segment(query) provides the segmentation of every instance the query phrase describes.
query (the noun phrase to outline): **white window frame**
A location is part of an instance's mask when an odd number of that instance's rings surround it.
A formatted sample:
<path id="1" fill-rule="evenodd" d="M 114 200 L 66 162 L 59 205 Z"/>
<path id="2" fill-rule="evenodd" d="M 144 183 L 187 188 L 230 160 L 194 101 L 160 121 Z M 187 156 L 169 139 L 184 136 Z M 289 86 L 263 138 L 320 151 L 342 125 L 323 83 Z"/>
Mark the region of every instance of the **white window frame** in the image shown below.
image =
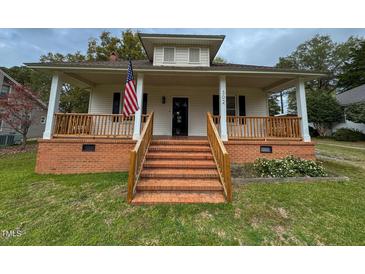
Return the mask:
<path id="1" fill-rule="evenodd" d="M 1 118 L 0 120 L 0 132 L 3 131 L 3 122 L 4 122 Z"/>
<path id="2" fill-rule="evenodd" d="M 176 57 L 176 47 L 163 47 L 163 63 L 165 63 L 170 64 L 175 63 Z M 167 49 L 173 49 L 174 51 L 173 57 L 173 61 L 165 61 L 165 49 L 169 48 Z"/>
<path id="3" fill-rule="evenodd" d="M 201 48 L 193 47 L 191 48 L 189 48 L 188 55 L 188 59 L 189 63 L 194 64 L 200 64 L 201 62 Z M 196 62 L 190 60 L 190 52 L 192 49 L 196 49 L 194 50 L 198 49 L 199 51 L 199 60 Z"/>

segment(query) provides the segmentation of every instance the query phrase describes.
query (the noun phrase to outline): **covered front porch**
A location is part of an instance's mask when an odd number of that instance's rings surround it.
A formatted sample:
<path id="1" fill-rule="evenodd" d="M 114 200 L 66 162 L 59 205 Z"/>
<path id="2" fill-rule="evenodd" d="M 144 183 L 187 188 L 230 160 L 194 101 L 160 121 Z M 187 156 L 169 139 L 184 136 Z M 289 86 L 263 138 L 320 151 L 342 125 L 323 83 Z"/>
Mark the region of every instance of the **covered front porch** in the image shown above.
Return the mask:
<path id="1" fill-rule="evenodd" d="M 108 73 L 84 72 L 77 73 L 55 72 L 53 76 L 46 128 L 44 134 L 43 139 L 62 138 L 87 138 L 126 139 L 139 140 L 141 132 L 150 113 L 154 112 L 153 136 L 207 136 L 207 130 L 206 113 L 212 113 L 214 122 L 223 141 L 234 140 L 255 140 L 266 141 L 275 140 L 310 141 L 307 118 L 304 82 L 308 79 L 294 75 L 275 75 L 271 74 L 253 75 L 245 74 L 241 75 L 233 74 L 224 75 L 204 73 L 200 74 L 188 72 L 175 73 L 159 72 L 143 72 L 137 73 L 137 95 L 140 108 L 134 116 L 126 117 L 121 114 L 123 97 L 123 73 L 112 72 Z M 58 113 L 59 94 L 63 82 L 82 83 L 90 88 L 90 96 L 88 113 Z M 268 103 L 268 96 L 273 92 L 291 87 L 296 87 L 298 116 L 280 117 L 269 116 Z"/>

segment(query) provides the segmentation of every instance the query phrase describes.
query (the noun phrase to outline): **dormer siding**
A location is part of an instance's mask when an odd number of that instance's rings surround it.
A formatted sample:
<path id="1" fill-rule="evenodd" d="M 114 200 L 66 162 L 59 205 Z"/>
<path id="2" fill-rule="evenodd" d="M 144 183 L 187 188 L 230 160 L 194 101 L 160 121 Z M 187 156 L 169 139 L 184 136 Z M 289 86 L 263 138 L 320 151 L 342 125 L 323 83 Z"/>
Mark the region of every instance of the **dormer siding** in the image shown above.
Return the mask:
<path id="1" fill-rule="evenodd" d="M 153 66 L 168 66 L 191 67 L 210 67 L 210 55 L 208 47 L 203 47 L 195 46 L 189 47 L 173 46 L 170 45 L 166 46 L 160 46 L 154 47 Z M 164 48 L 170 49 L 170 54 L 173 47 L 174 55 L 174 59 L 172 60 L 166 61 L 164 57 Z M 199 61 L 196 60 L 192 61 L 189 59 L 190 53 L 189 54 L 190 49 L 197 51 L 199 48 Z"/>

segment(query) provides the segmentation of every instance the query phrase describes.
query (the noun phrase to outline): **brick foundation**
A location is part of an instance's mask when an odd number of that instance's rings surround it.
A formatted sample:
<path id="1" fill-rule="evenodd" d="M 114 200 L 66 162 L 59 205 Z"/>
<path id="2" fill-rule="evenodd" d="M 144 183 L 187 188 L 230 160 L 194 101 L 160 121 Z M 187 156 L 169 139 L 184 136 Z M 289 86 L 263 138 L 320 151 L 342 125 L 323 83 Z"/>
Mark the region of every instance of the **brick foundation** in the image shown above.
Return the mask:
<path id="1" fill-rule="evenodd" d="M 304 159 L 315 160 L 315 150 L 313 142 L 291 141 L 248 141 L 232 140 L 224 143 L 224 144 L 229 154 L 232 163 L 247 163 L 254 162 L 258 158 L 269 158 L 267 159 L 282 158 L 291 155 Z M 260 147 L 261 145 L 268 146 L 272 146 L 272 153 L 260 153 Z"/>
<path id="2" fill-rule="evenodd" d="M 38 142 L 38 149 L 35 173 L 46 174 L 60 174 L 83 173 L 112 172 L 128 171 L 129 165 L 129 153 L 134 147 L 136 142 L 132 140 L 119 140 L 97 139 L 56 139 L 46 140 L 40 139 Z M 83 152 L 82 149 L 83 144 L 95 144 L 95 152 Z"/>
<path id="3" fill-rule="evenodd" d="M 136 142 L 132 140 L 89 139 L 55 139 L 47 140 L 39 139 L 36 167 L 36 173 L 45 174 L 61 174 L 84 173 L 113 172 L 128 171 L 129 165 L 129 153 L 134 147 Z M 311 142 L 307 143 L 300 141 L 249 141 L 231 140 L 224 143 L 229 154 L 232 163 L 244 163 L 253 162 L 258 158 L 262 157 L 271 159 L 276 158 L 282 158 L 289 155 L 293 155 L 305 159 L 315 159 L 314 143 Z M 95 144 L 95 152 L 83 152 L 82 149 L 83 144 Z M 272 153 L 260 153 L 260 145 L 272 146 Z"/>

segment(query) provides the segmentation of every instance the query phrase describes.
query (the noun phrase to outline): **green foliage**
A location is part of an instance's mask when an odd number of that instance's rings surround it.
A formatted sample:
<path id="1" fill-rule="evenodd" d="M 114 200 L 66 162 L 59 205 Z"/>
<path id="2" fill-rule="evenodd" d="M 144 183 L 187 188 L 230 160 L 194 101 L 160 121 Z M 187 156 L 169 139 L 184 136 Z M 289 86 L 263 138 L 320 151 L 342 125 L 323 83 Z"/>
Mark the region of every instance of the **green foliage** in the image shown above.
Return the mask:
<path id="1" fill-rule="evenodd" d="M 227 59 L 226 61 L 223 57 L 220 56 L 216 56 L 213 61 L 213 64 L 225 64 L 227 63 Z"/>
<path id="2" fill-rule="evenodd" d="M 353 122 L 358 123 L 365 123 L 365 102 L 360 102 L 362 103 L 356 103 L 345 107 L 346 119 Z"/>
<path id="3" fill-rule="evenodd" d="M 115 52 L 122 59 L 126 60 L 130 57 L 132 59 L 144 59 L 145 55 L 137 34 L 128 29 L 119 37 L 112 36 L 110 32 L 102 32 L 98 39 L 91 38 L 88 43 L 88 48 L 86 56 L 79 51 L 73 53 L 63 54 L 50 52 L 40 57 L 40 62 L 71 62 L 94 61 L 104 61 L 109 60 L 110 53 Z M 48 102 L 51 79 L 51 75 L 41 72 L 32 70 L 24 66 L 20 67 L 13 67 L 9 69 L 5 69 L 6 72 L 19 82 L 34 91 L 39 93 L 41 98 L 44 102 Z M 60 111 L 65 112 L 87 112 L 88 108 L 89 92 L 85 89 L 79 88 L 66 83 L 61 91 L 60 104 Z"/>
<path id="4" fill-rule="evenodd" d="M 60 101 L 60 105 L 59 107 L 61 112 L 72 113 L 87 113 L 88 111 L 89 97 L 89 92 L 87 89 L 83 89 L 76 87 L 72 87 L 72 86 L 68 84 L 64 84 L 63 88 L 61 91 Z"/>
<path id="5" fill-rule="evenodd" d="M 337 130 L 336 131 L 333 136 L 334 136 L 335 140 L 340 141 L 349 141 L 353 142 L 358 141 L 364 141 L 365 139 L 365 134 L 364 134 L 360 131 L 353 129 L 345 128 L 341 128 Z"/>
<path id="6" fill-rule="evenodd" d="M 343 112 L 342 108 L 339 104 L 334 96 L 330 94 L 323 91 L 318 90 L 318 91 L 307 92 L 307 108 L 308 118 L 309 122 L 312 122 L 314 127 L 318 132 L 320 136 L 324 136 L 329 128 L 330 128 L 332 123 L 341 121 L 343 118 Z"/>
<path id="7" fill-rule="evenodd" d="M 268 100 L 269 110 L 269 115 L 272 116 L 279 114 L 280 114 L 281 110 L 281 108 L 278 102 L 278 99 L 279 95 L 275 94 L 273 95 L 271 95 Z"/>
<path id="8" fill-rule="evenodd" d="M 361 85 L 365 84 L 365 41 L 362 41 L 359 46 L 355 46 L 351 48 L 351 51 L 349 55 L 349 59 L 344 66 L 343 71 L 339 78 L 338 86 L 343 91 L 354 88 Z"/>
<path id="9" fill-rule="evenodd" d="M 51 76 L 46 73 L 33 70 L 25 66 L 16 66 L 9 68 L 1 68 L 3 70 L 18 82 L 24 86 L 28 88 L 38 95 L 43 102 L 48 102 L 49 94 L 49 90 L 51 82 Z"/>
<path id="10" fill-rule="evenodd" d="M 330 36 L 326 35 L 315 35 L 313 38 L 299 45 L 293 53 L 286 57 L 280 57 L 277 67 L 282 68 L 302 70 L 308 70 L 324 72 L 328 74 L 328 76 L 318 80 L 314 80 L 307 83 L 307 88 L 310 90 L 324 90 L 330 92 L 334 91 L 337 86 L 337 77 L 342 73 L 344 65 L 349 59 L 349 54 L 352 48 L 356 47 L 360 44 L 361 40 L 357 38 L 351 37 L 346 41 L 342 43 L 337 43 L 332 40 Z"/>
<path id="11" fill-rule="evenodd" d="M 327 73 L 329 77 L 324 77 L 318 80 L 314 80 L 306 82 L 306 89 L 309 91 L 315 91 L 320 90 L 328 93 L 332 93 L 338 88 L 338 79 L 345 69 L 346 64 L 351 58 L 350 53 L 354 48 L 358 48 L 360 44 L 363 40 L 355 37 L 351 37 L 346 41 L 341 43 L 337 43 L 332 40 L 330 36 L 326 35 L 316 35 L 311 39 L 299 45 L 294 52 L 285 57 L 280 57 L 276 66 L 280 68 L 318 71 Z M 290 89 L 286 91 L 288 98 L 288 112 L 294 114 L 296 113 L 296 100 L 295 89 Z"/>
<path id="12" fill-rule="evenodd" d="M 85 61 L 86 59 L 86 57 L 79 51 L 75 52 L 77 53 L 71 54 L 70 53 L 65 55 L 64 55 L 60 53 L 53 53 L 49 52 L 49 53 L 40 57 L 40 62 L 76 62 Z"/>
<path id="13" fill-rule="evenodd" d="M 293 156 L 289 156 L 282 159 L 272 159 L 272 160 L 261 158 L 257 159 L 254 164 L 255 171 L 262 177 L 275 177 L 273 178 L 282 177 L 301 177 L 305 176 L 316 177 L 323 177 L 327 175 L 324 168 L 320 163 L 310 160 L 304 160 L 297 158 Z"/>
<path id="14" fill-rule="evenodd" d="M 112 52 L 116 53 L 120 59 L 125 60 L 131 59 L 134 60 L 143 59 L 147 59 L 143 49 L 137 33 L 132 32 L 130 29 L 126 31 L 122 32 L 122 36 L 120 37 L 111 36 L 111 32 L 102 32 L 98 39 L 91 38 L 88 43 L 88 47 L 86 59 L 96 61 L 108 61 Z"/>

